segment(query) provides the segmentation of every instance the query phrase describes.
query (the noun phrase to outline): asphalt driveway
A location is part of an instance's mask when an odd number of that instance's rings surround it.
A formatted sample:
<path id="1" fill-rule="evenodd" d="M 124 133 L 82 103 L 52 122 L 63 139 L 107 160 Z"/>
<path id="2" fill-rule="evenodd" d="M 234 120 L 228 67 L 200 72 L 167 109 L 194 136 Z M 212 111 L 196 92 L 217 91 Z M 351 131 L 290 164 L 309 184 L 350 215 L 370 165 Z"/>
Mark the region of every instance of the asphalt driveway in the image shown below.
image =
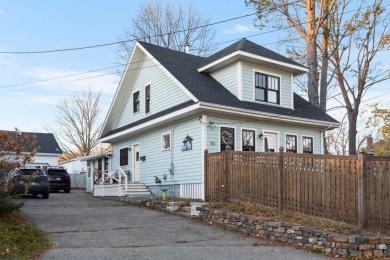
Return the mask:
<path id="1" fill-rule="evenodd" d="M 42 259 L 181 259 L 300 259 L 325 259 L 322 255 L 312 254 L 305 251 L 285 246 L 252 246 L 261 240 L 245 237 L 239 234 L 210 226 L 178 216 L 147 209 L 130 206 L 125 203 L 95 197 L 82 191 L 72 191 L 68 194 L 62 193 L 51 193 L 48 200 L 38 198 L 34 199 L 23 199 L 25 205 L 22 210 L 36 226 L 48 233 L 49 238 L 53 244 L 53 248 L 43 254 Z"/>

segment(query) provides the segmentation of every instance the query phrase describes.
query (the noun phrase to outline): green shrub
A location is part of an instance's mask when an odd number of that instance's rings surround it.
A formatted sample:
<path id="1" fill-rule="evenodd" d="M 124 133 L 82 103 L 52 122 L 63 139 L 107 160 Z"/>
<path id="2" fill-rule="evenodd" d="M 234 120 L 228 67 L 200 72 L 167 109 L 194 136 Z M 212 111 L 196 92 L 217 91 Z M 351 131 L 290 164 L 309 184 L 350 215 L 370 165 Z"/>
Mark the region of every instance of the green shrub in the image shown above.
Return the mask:
<path id="1" fill-rule="evenodd" d="M 0 196 L 0 218 L 7 215 L 11 215 L 14 211 L 19 211 L 19 210 L 23 205 L 23 203 L 17 204 L 12 201 L 10 196 Z"/>

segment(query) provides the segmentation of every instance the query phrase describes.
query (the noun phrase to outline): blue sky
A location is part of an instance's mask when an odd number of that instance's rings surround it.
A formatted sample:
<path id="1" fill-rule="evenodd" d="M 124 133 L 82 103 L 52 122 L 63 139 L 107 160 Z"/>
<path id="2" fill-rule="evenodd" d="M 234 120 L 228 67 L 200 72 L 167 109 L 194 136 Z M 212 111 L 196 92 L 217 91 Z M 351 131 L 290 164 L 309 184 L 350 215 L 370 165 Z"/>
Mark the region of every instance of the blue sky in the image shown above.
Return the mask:
<path id="1" fill-rule="evenodd" d="M 69 82 L 70 80 L 114 72 L 117 68 L 109 69 L 74 77 L 19 86 L 11 86 L 18 84 L 89 71 L 117 65 L 118 59 L 115 53 L 119 46 L 112 46 L 85 50 L 43 54 L 0 54 L 0 97 L 2 105 L 0 111 L 0 129 L 12 130 L 15 126 L 24 131 L 44 132 L 42 124 L 52 122 L 57 102 L 61 99 L 69 97 L 75 92 L 87 89 L 102 90 L 105 108 L 104 117 L 116 89 L 119 79 L 119 75 L 113 75 Z M 118 40 L 126 28 L 130 28 L 130 23 L 140 5 L 145 3 L 140 0 L 118 0 L 114 1 L 90 0 L 67 0 L 57 1 L 31 0 L 27 1 L 13 0 L 0 0 L 0 51 L 26 51 L 59 49 L 86 46 L 114 42 Z M 213 22 L 252 13 L 255 11 L 245 6 L 244 0 L 193 0 L 192 7 Z M 237 39 L 261 32 L 253 26 L 254 16 L 216 25 L 216 42 L 222 42 Z M 281 35 L 273 33 L 249 38 L 250 40 L 282 53 L 284 48 L 268 44 L 280 40 Z M 175 6 L 187 6 L 189 1 L 181 0 L 169 1 Z M 386 90 L 385 86 L 379 86 L 371 95 L 378 95 Z M 220 44 L 217 49 L 224 48 L 228 44 Z"/>

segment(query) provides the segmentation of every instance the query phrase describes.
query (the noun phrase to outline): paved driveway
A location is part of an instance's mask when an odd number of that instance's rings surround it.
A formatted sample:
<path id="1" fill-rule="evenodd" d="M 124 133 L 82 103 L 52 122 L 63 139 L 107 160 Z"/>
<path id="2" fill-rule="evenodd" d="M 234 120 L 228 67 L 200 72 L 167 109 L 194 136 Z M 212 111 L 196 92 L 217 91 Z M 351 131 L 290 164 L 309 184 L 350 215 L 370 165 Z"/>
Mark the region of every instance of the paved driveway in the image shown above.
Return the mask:
<path id="1" fill-rule="evenodd" d="M 48 233 L 54 247 L 43 254 L 42 259 L 197 259 L 324 259 L 324 257 L 291 247 L 261 246 L 252 246 L 261 240 L 245 237 L 236 233 L 213 227 L 181 217 L 142 208 L 133 207 L 121 202 L 97 198 L 82 191 L 72 191 L 68 194 L 60 193 L 52 193 L 47 201 L 39 198 L 33 199 L 24 199 L 25 205 L 22 210 L 36 226 Z"/>

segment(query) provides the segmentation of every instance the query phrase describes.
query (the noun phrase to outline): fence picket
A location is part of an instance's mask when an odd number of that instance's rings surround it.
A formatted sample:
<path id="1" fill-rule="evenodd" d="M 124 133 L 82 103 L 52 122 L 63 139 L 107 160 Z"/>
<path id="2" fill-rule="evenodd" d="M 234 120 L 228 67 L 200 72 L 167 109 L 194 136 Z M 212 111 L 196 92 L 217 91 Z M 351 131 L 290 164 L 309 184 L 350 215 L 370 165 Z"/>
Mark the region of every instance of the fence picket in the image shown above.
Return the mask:
<path id="1" fill-rule="evenodd" d="M 347 223 L 374 230 L 390 230 L 390 174 L 390 158 L 373 156 L 340 156 L 297 154 L 240 152 L 231 151 L 209 154 L 205 152 L 205 196 L 208 201 L 247 201 L 281 210 L 290 211 Z M 362 200 L 366 205 L 361 206 Z"/>

